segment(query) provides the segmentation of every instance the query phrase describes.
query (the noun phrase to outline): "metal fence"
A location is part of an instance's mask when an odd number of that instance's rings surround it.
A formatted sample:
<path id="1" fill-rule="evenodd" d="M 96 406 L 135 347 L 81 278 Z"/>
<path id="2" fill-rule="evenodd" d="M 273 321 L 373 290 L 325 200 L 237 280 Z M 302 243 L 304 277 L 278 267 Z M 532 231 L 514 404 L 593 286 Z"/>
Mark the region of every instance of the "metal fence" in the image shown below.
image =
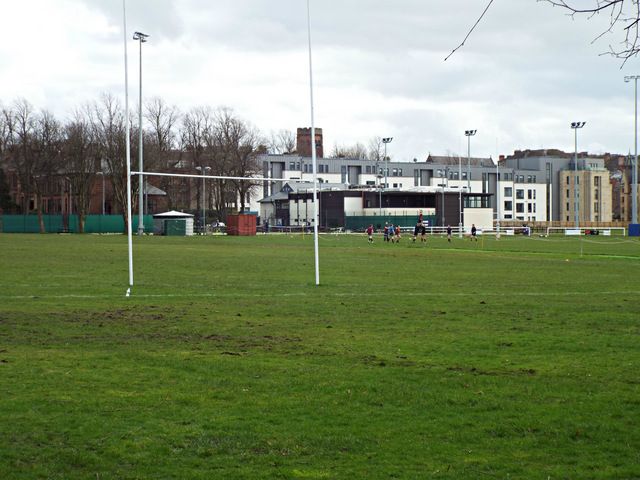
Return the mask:
<path id="1" fill-rule="evenodd" d="M 125 225 L 123 215 L 86 215 L 85 221 L 84 233 L 125 233 Z M 0 232 L 5 233 L 40 233 L 40 227 L 39 220 L 37 215 L 0 215 Z M 79 229 L 79 222 L 78 215 L 43 215 L 43 220 L 45 233 L 78 233 Z M 153 217 L 150 215 L 144 215 L 144 226 L 147 233 L 153 232 L 154 226 Z M 133 231 L 137 231 L 138 219 L 136 215 L 133 219 L 132 226 Z"/>
<path id="2" fill-rule="evenodd" d="M 371 216 L 345 216 L 345 230 L 358 231 L 365 230 L 369 225 L 373 224 L 374 228 L 377 230 L 384 228 L 385 222 L 389 224 L 397 225 L 403 228 L 413 228 L 416 224 L 418 220 L 418 216 L 414 214 L 410 215 L 393 215 Z M 432 226 L 436 225 L 437 217 L 430 215 L 425 215 L 423 218 L 423 222 L 428 222 L 428 226 Z"/>

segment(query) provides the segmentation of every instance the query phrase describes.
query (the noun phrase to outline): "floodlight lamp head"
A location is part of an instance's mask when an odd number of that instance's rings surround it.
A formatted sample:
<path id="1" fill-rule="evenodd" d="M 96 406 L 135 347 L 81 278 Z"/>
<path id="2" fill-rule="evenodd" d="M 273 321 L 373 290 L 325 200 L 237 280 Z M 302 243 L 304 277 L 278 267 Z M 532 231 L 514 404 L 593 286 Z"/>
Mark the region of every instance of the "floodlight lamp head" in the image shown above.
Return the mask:
<path id="1" fill-rule="evenodd" d="M 393 137 L 386 137 L 382 139 L 382 142 L 386 144 L 391 142 L 393 139 Z"/>
<path id="2" fill-rule="evenodd" d="M 466 130 L 465 132 L 465 136 L 474 136 L 476 134 L 477 130 Z"/>
<path id="3" fill-rule="evenodd" d="M 147 42 L 147 40 L 146 39 L 150 36 L 141 32 L 134 32 L 133 39 L 135 40 L 139 40 L 143 43 Z"/>
<path id="4" fill-rule="evenodd" d="M 574 129 L 578 129 L 584 127 L 584 125 L 587 123 L 585 122 L 572 122 L 571 124 L 571 128 Z"/>

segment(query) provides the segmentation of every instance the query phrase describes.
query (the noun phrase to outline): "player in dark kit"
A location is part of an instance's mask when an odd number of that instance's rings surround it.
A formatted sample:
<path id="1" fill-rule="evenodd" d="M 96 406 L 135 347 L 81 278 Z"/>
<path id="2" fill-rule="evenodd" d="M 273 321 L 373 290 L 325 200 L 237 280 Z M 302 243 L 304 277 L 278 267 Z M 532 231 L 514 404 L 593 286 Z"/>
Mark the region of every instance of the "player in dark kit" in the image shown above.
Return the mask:
<path id="1" fill-rule="evenodd" d="M 421 222 L 419 222 L 415 225 L 412 240 L 412 242 L 416 243 L 415 242 L 419 234 L 422 227 L 422 226 Z"/>

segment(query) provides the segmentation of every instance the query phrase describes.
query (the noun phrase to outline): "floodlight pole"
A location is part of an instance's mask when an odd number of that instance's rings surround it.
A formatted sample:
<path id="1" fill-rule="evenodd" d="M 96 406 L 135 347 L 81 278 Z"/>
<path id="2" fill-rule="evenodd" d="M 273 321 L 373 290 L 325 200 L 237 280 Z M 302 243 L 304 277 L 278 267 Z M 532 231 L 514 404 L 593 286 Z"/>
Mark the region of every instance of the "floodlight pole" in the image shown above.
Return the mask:
<path id="1" fill-rule="evenodd" d="M 477 130 L 466 130 L 465 132 L 465 136 L 467 136 L 468 140 L 468 153 L 467 174 L 467 186 L 468 190 L 467 193 L 471 193 L 470 176 L 470 142 L 471 136 L 473 136 L 476 134 Z"/>
<path id="2" fill-rule="evenodd" d="M 500 191 L 499 178 L 499 156 L 496 162 L 496 222 L 497 238 L 501 237 L 500 236 L 500 206 L 499 195 Z"/>
<path id="3" fill-rule="evenodd" d="M 382 139 L 382 141 L 384 145 L 384 150 L 385 172 L 385 182 L 384 189 L 388 188 L 388 165 L 387 148 L 387 144 L 391 142 L 393 139 L 393 137 L 387 137 Z"/>
<path id="4" fill-rule="evenodd" d="M 317 182 L 317 157 L 315 139 L 314 106 L 313 87 L 313 75 L 311 39 L 310 1 L 311 0 L 307 0 L 307 14 L 308 36 L 309 77 L 310 93 L 311 138 L 312 159 L 313 169 L 313 194 L 314 216 L 314 248 L 315 270 L 315 283 L 317 287 L 320 284 L 319 269 L 319 256 L 318 233 L 319 222 Z"/>
<path id="5" fill-rule="evenodd" d="M 142 43 L 146 42 L 149 35 L 139 32 L 134 32 L 133 39 L 139 41 L 139 171 L 143 173 L 143 140 L 142 117 Z M 145 182 L 143 174 L 140 172 L 139 179 L 139 217 L 137 235 L 144 235 L 144 202 Z"/>
<path id="6" fill-rule="evenodd" d="M 129 109 L 128 82 L 128 66 L 127 43 L 126 10 L 126 0 L 123 0 L 123 20 L 124 52 L 125 82 L 125 134 L 126 156 L 127 180 L 127 225 L 128 247 L 129 271 L 129 288 L 127 289 L 126 296 L 129 296 L 134 283 L 133 272 L 132 237 L 132 216 L 131 193 L 131 169 L 130 146 L 130 132 Z"/>
<path id="7" fill-rule="evenodd" d="M 579 200 L 578 191 L 578 167 L 577 144 L 577 135 L 578 129 L 583 128 L 586 122 L 572 122 L 570 127 L 574 130 L 575 138 L 574 170 L 575 174 L 574 181 L 574 206 L 575 228 L 579 230 L 579 215 L 578 204 Z"/>
<path id="8" fill-rule="evenodd" d="M 202 167 L 197 165 L 196 170 L 201 171 L 202 175 L 202 217 L 201 215 L 202 223 L 201 221 L 202 234 L 206 233 L 205 232 L 206 214 L 206 197 L 205 180 L 205 176 L 207 171 L 211 170 L 211 167 L 207 166 Z"/>
<path id="9" fill-rule="evenodd" d="M 638 95 L 637 82 L 640 75 L 624 76 L 625 83 L 631 80 L 634 80 L 635 86 L 634 90 L 635 92 L 635 114 L 634 135 L 635 151 L 632 175 L 632 217 L 631 224 L 638 224 L 638 218 L 637 213 L 638 207 L 637 202 L 638 170 Z"/>
<path id="10" fill-rule="evenodd" d="M 459 216 L 458 235 L 461 239 L 463 235 L 462 230 L 462 174 L 461 159 L 460 155 L 458 155 L 459 159 L 459 180 L 458 184 L 459 196 Z"/>

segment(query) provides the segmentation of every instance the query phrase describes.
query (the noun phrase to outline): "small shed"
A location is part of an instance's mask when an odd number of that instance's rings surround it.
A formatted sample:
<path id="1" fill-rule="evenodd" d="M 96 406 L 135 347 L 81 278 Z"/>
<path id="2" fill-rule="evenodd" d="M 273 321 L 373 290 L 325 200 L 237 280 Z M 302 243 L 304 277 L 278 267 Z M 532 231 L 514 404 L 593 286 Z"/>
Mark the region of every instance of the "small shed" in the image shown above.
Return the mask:
<path id="1" fill-rule="evenodd" d="M 169 211 L 159 214 L 153 215 L 154 221 L 154 233 L 163 235 L 180 236 L 192 236 L 194 233 L 194 216 L 191 214 L 175 211 Z"/>

